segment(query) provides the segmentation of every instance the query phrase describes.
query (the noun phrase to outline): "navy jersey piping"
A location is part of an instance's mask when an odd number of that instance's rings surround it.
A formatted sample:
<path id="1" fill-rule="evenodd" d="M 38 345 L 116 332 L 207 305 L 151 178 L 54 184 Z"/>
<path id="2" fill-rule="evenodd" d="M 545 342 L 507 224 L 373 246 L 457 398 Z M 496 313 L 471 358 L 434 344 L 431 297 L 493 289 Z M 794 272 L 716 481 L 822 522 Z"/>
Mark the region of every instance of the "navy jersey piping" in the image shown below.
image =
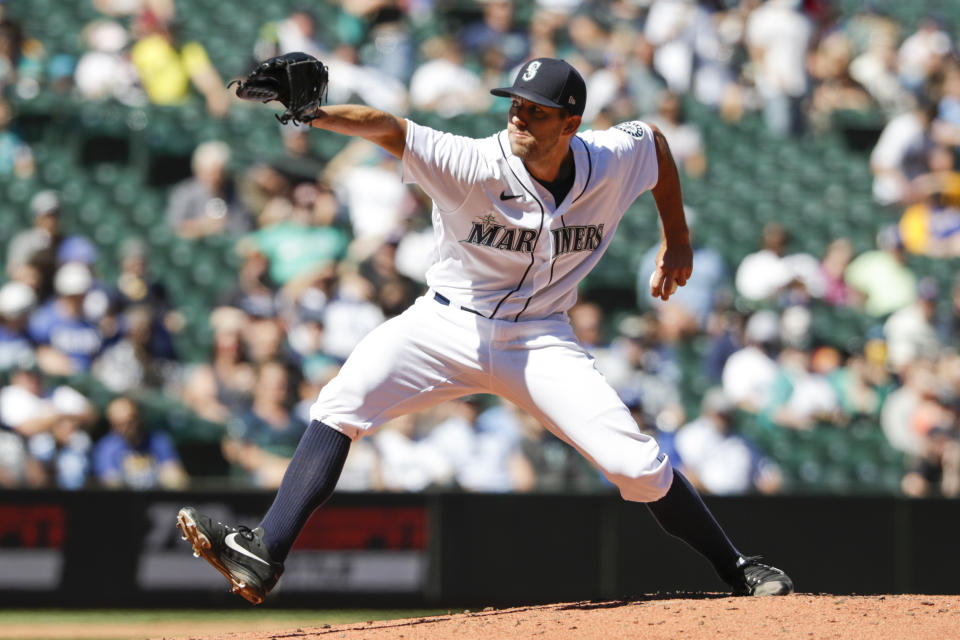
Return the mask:
<path id="1" fill-rule="evenodd" d="M 545 209 L 543 203 L 538 199 L 534 193 L 529 190 L 509 164 L 509 160 L 502 143 L 502 135 L 498 135 L 497 140 L 504 158 L 508 167 L 521 186 L 537 203 L 541 211 L 541 218 L 539 228 L 531 250 L 531 260 L 517 286 L 503 297 L 498 303 L 488 318 L 493 319 L 504 302 L 521 288 L 530 270 L 535 262 L 535 253 L 542 230 L 545 214 Z M 526 309 L 532 297 L 532 294 L 527 300 L 524 306 L 514 319 L 514 323 L 518 321 L 521 315 Z"/>
<path id="2" fill-rule="evenodd" d="M 551 258 L 551 263 L 550 276 L 548 281 L 548 285 L 552 283 L 554 273 L 554 269 L 556 262 L 560 255 L 554 255 L 552 259 Z M 562 228 L 566 228 L 565 215 L 561 215 L 560 219 Z"/>
<path id="3" fill-rule="evenodd" d="M 588 171 L 585 183 L 581 193 L 576 196 L 571 203 L 571 207 L 584 194 L 589 184 L 590 179 L 592 175 L 592 158 L 589 149 L 584 140 L 575 135 L 575 139 L 579 140 L 584 146 L 588 163 Z M 548 284 L 552 283 L 556 261 L 559 256 L 555 255 L 551 262 L 550 276 L 548 282 Z M 561 223 L 564 228 L 566 225 L 565 218 L 562 214 L 561 217 Z"/>
<path id="4" fill-rule="evenodd" d="M 592 175 L 592 157 L 590 153 L 590 150 L 585 141 L 577 136 L 575 136 L 575 139 L 579 140 L 584 146 L 588 163 L 588 171 L 585 183 L 581 192 L 571 203 L 571 205 L 581 198 L 587 189 Z"/>

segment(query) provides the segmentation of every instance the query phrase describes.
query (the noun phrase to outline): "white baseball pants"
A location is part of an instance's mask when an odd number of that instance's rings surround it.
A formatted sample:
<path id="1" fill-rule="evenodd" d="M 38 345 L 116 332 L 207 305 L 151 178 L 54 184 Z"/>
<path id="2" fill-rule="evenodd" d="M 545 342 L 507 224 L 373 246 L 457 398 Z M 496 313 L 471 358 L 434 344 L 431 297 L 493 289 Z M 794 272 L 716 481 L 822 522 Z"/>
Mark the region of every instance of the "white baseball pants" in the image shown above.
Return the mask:
<path id="1" fill-rule="evenodd" d="M 619 490 L 625 500 L 643 502 L 656 501 L 666 493 L 672 481 L 672 468 L 654 439 L 642 433 L 625 405 L 594 365 L 594 361 L 577 340 L 566 319 L 515 322 L 489 319 L 434 301 L 432 290 L 400 315 L 378 326 L 358 344 L 336 377 L 323 388 L 311 409 L 311 416 L 355 440 L 372 433 L 382 424 L 400 415 L 423 410 L 441 402 L 474 393 L 496 394 L 516 404 L 595 464 Z"/>

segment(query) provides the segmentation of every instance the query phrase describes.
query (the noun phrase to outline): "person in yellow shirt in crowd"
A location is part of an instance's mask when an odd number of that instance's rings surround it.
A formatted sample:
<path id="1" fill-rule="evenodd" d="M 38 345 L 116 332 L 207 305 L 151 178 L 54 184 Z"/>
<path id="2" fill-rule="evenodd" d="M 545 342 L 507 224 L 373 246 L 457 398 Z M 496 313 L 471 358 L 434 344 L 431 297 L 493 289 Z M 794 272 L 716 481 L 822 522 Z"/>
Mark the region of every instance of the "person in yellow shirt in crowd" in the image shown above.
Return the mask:
<path id="1" fill-rule="evenodd" d="M 139 75 L 142 86 L 153 104 L 168 106 L 181 105 L 189 99 L 192 84 L 205 100 L 208 112 L 215 117 L 224 117 L 230 108 L 230 96 L 219 73 L 210 60 L 204 47 L 198 42 L 177 43 L 175 39 L 169 22 L 155 13 L 147 11 L 140 15 L 134 26 L 137 41 L 131 49 L 131 59 Z"/>
<path id="2" fill-rule="evenodd" d="M 913 185 L 918 201 L 907 208 L 901 216 L 898 227 L 906 251 L 913 254 L 947 258 L 960 256 L 960 173 L 955 170 L 954 149 L 937 145 L 928 152 L 929 172 L 914 178 Z"/>

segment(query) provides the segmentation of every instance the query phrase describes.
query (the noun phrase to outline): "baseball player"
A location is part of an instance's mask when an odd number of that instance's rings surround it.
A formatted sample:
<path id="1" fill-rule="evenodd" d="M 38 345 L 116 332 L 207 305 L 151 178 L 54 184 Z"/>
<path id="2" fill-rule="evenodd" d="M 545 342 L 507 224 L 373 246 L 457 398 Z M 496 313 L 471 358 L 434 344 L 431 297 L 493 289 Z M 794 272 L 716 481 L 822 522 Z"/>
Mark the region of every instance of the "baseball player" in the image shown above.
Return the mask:
<path id="1" fill-rule="evenodd" d="M 188 506 L 178 513 L 178 526 L 195 551 L 227 577 L 235 591 L 254 604 L 261 602 L 282 574 L 284 559 L 309 516 L 331 496 L 352 441 L 373 433 L 383 422 L 466 394 L 496 393 L 521 407 L 597 466 L 628 501 L 645 503 L 662 528 L 702 553 L 736 594 L 779 595 L 791 593 L 794 585 L 784 572 L 737 551 L 688 481 L 673 468 L 654 440 L 641 432 L 630 413 L 573 334 L 566 313 L 577 299 L 577 285 L 600 260 L 629 205 L 643 192 L 652 190 L 662 225 L 663 238 L 650 284 L 650 295 L 665 300 L 692 275 L 692 253 L 683 211 L 678 172 L 665 138 L 657 128 L 636 120 L 601 131 L 578 131 L 587 93 L 581 74 L 563 60 L 542 58 L 525 63 L 512 86 L 491 91 L 511 100 L 506 130 L 479 140 L 441 132 L 366 106 L 342 105 L 320 108 L 310 125 L 371 141 L 402 160 L 402 180 L 419 185 L 433 200 L 432 218 L 436 243 L 434 260 L 426 275 L 429 290 L 406 311 L 376 328 L 356 347 L 334 380 L 324 387 L 311 409 L 311 424 L 299 444 L 273 503 L 256 529 L 219 524 Z"/>

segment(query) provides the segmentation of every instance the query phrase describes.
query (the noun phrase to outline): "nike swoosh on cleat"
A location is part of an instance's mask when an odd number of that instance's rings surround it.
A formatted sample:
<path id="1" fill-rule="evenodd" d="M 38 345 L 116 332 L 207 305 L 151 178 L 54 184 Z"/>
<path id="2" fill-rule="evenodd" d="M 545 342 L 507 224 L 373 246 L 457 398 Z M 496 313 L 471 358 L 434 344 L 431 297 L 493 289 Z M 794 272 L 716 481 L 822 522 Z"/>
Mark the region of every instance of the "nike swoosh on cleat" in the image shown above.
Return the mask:
<path id="1" fill-rule="evenodd" d="M 265 561 L 248 550 L 239 545 L 235 540 L 235 537 L 239 534 L 235 532 L 227 535 L 224 539 L 227 546 L 231 549 L 243 555 L 269 566 L 269 562 Z"/>
<path id="2" fill-rule="evenodd" d="M 505 201 L 521 197 L 522 194 L 510 195 L 507 194 L 505 190 L 501 192 L 500 196 L 499 196 L 501 201 Z"/>

